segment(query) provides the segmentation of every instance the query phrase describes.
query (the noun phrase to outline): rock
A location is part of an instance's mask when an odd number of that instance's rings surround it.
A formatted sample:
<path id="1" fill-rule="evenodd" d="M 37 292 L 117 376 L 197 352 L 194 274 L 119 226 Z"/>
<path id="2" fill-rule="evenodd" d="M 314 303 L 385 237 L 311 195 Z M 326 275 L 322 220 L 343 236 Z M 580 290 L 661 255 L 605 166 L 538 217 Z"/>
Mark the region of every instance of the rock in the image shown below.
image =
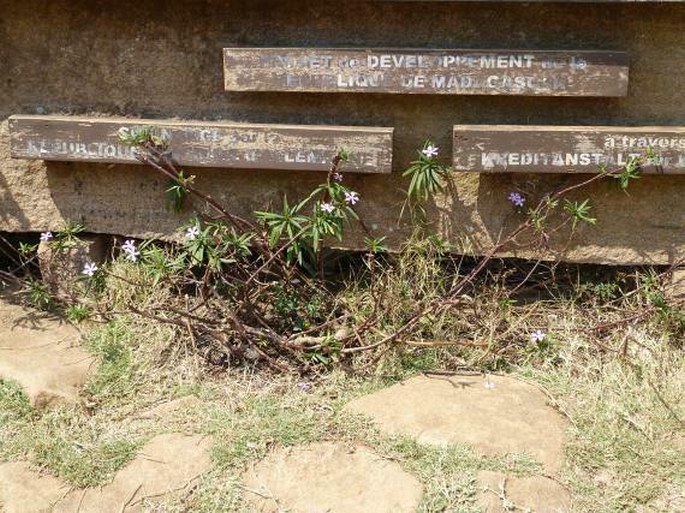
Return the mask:
<path id="1" fill-rule="evenodd" d="M 441 445 L 458 443 L 467 445 L 486 455 L 501 455 L 507 453 L 527 453 L 537 459 L 550 472 L 559 472 L 562 462 L 565 421 L 547 402 L 547 396 L 536 387 L 512 378 L 494 376 L 489 378 L 489 388 L 482 376 L 418 376 L 378 392 L 352 401 L 347 407 L 348 411 L 369 416 L 381 430 L 388 434 L 403 434 L 411 436 L 420 443 Z"/>
<path id="2" fill-rule="evenodd" d="M 200 399 L 195 396 L 186 396 L 184 397 L 178 398 L 155 406 L 139 414 L 137 418 L 156 418 L 158 419 L 170 416 L 179 411 L 191 409 L 201 403 Z"/>
<path id="3" fill-rule="evenodd" d="M 40 409 L 57 403 L 76 402 L 81 387 L 85 381 L 94 361 L 93 357 L 79 346 L 80 334 L 75 328 L 51 315 L 10 303 L 0 297 L 0 378 L 15 381 L 23 388 L 33 406 Z"/>
<path id="4" fill-rule="evenodd" d="M 70 488 L 57 478 L 40 474 L 31 470 L 27 464 L 22 462 L 16 463 L 7 463 L 0 465 L 0 510 L 4 513 L 51 513 L 54 504 L 58 502 Z"/>
<path id="5" fill-rule="evenodd" d="M 501 473 L 489 471 L 480 471 L 477 476 L 478 484 L 480 488 L 478 498 L 479 505 L 485 513 L 506 513 L 514 510 L 514 505 L 517 511 L 529 511 L 533 513 L 567 513 L 571 511 L 571 498 L 567 490 L 552 479 L 540 476 L 521 478 L 509 477 Z"/>
<path id="6" fill-rule="evenodd" d="M 145 498 L 159 497 L 171 492 L 183 490 L 209 468 L 210 460 L 208 451 L 210 442 L 207 438 L 198 435 L 190 436 L 179 434 L 164 434 L 156 437 L 147 444 L 133 461 L 115 475 L 113 482 L 99 489 L 74 490 L 55 506 L 54 513 L 93 513 L 114 512 L 129 513 L 142 511 L 142 503 Z"/>
<path id="7" fill-rule="evenodd" d="M 422 486 L 416 478 L 403 471 L 397 463 L 383 459 L 365 447 L 359 446 L 352 448 L 339 443 L 323 442 L 301 447 L 276 450 L 244 475 L 246 498 L 258 513 L 273 513 L 285 511 L 292 513 L 415 513 L 422 495 Z"/>

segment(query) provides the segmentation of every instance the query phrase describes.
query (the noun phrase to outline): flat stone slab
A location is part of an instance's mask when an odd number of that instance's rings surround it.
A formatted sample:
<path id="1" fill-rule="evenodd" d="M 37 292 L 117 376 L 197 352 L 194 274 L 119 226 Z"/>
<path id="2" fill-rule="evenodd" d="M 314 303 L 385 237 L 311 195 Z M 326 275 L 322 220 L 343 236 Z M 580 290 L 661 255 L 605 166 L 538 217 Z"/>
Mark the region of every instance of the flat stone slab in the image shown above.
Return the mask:
<path id="1" fill-rule="evenodd" d="M 74 327 L 49 314 L 7 302 L 4 298 L 0 298 L 0 378 L 17 382 L 24 390 L 33 406 L 40 409 L 58 403 L 77 402 L 80 390 L 86 379 L 94 361 L 93 357 L 79 345 L 80 334 Z"/>
<path id="2" fill-rule="evenodd" d="M 40 474 L 30 469 L 29 464 L 22 462 L 13 462 L 0 465 L 0 511 L 4 513 L 51 513 L 53 507 L 69 490 L 69 486 L 54 477 Z"/>
<path id="3" fill-rule="evenodd" d="M 172 416 L 178 412 L 189 410 L 201 404 L 201 400 L 195 396 L 185 396 L 173 400 L 156 405 L 144 411 L 138 415 L 138 418 L 144 418 L 161 419 Z"/>
<path id="4" fill-rule="evenodd" d="M 571 509 L 571 498 L 569 493 L 562 485 L 551 479 L 539 476 L 520 478 L 509 477 L 501 473 L 489 471 L 480 471 L 477 476 L 479 489 L 478 502 L 483 511 L 489 513 L 507 513 L 513 511 L 528 511 L 536 513 L 569 513 Z"/>
<path id="5" fill-rule="evenodd" d="M 275 513 L 285 511 L 292 513 L 415 513 L 422 496 L 422 486 L 416 478 L 402 470 L 396 462 L 385 460 L 365 447 L 359 446 L 352 448 L 342 444 L 323 442 L 300 447 L 276 450 L 244 475 L 246 498 L 258 513 Z"/>
<path id="6" fill-rule="evenodd" d="M 210 440 L 199 435 L 189 436 L 178 434 L 165 434 L 156 437 L 147 444 L 133 461 L 117 473 L 112 482 L 102 488 L 73 491 L 55 505 L 53 513 L 91 513 L 114 512 L 129 513 L 143 511 L 143 502 L 145 498 L 160 497 L 168 493 L 184 490 L 205 472 L 210 466 L 209 448 Z"/>
<path id="7" fill-rule="evenodd" d="M 548 472 L 558 472 L 561 467 L 563 452 L 563 438 L 566 422 L 548 403 L 548 397 L 534 386 L 512 378 L 493 376 L 486 381 L 482 376 L 441 376 L 418 376 L 378 392 L 352 401 L 346 408 L 350 412 L 369 416 L 382 431 L 390 435 L 402 434 L 410 436 L 422 443 L 435 445 L 464 444 L 485 455 L 500 455 L 508 453 L 527 453 L 543 464 Z"/>
<path id="8" fill-rule="evenodd" d="M 198 435 L 165 434 L 156 437 L 145 446 L 133 461 L 117 473 L 112 482 L 104 487 L 80 490 L 75 490 L 58 478 L 42 475 L 30 469 L 26 463 L 7 463 L 0 466 L 0 513 L 130 513 L 143 511 L 143 501 L 147 498 L 160 497 L 168 493 L 184 490 L 210 467 L 209 439 Z"/>

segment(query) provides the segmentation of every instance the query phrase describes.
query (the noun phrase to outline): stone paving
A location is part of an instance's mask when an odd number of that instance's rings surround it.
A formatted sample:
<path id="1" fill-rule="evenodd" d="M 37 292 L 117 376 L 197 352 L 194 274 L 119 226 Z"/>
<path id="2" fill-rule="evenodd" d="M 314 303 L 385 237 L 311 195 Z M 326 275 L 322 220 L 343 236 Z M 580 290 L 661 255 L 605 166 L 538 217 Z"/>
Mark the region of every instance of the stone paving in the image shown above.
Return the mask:
<path id="1" fill-rule="evenodd" d="M 285 511 L 296 513 L 356 512 L 373 513 L 415 513 L 422 496 L 422 486 L 416 478 L 404 471 L 397 463 L 382 458 L 363 446 L 352 447 L 337 443 L 323 442 L 306 446 L 275 451 L 247 472 L 244 478 L 246 497 L 258 513 L 278 513 Z"/>
<path id="2" fill-rule="evenodd" d="M 525 453 L 543 465 L 540 475 L 522 478 L 484 470 L 477 475 L 478 503 L 483 512 L 528 511 L 539 513 L 559 513 L 571 511 L 570 495 L 556 479 L 562 465 L 565 420 L 549 403 L 549 398 L 537 387 L 512 377 L 432 374 L 426 373 L 348 403 L 346 411 L 369 417 L 383 434 L 411 436 L 419 443 L 435 445 L 462 444 L 488 456 Z M 424 490 L 419 480 L 395 463 L 376 454 L 366 446 L 321 442 L 297 447 L 276 449 L 245 471 L 241 485 L 246 501 L 258 513 L 413 513 L 418 509 Z M 211 467 L 208 438 L 173 433 L 156 436 L 139 453 L 135 459 L 117 473 L 111 483 L 100 488 L 74 490 L 55 477 L 41 474 L 24 462 L 0 463 L 0 513 L 64 513 L 139 512 L 145 498 L 158 498 L 170 492 L 182 492 Z M 33 406 L 39 408 L 78 401 L 79 392 L 93 366 L 93 359 L 79 344 L 79 331 L 49 315 L 24 308 L 4 299 L 0 303 L 0 378 L 15 381 L 25 390 Z M 197 404 L 196 398 L 185 398 L 156 406 L 129 419 L 159 419 Z"/>
<path id="3" fill-rule="evenodd" d="M 74 490 L 58 479 L 40 474 L 24 463 L 7 463 L 0 465 L 0 511 L 7 513 L 126 513 L 142 512 L 144 498 L 158 498 L 170 492 L 181 492 L 197 480 L 210 466 L 209 450 L 210 440 L 201 436 L 188 436 L 181 434 L 164 434 L 153 438 L 139 453 L 135 459 L 117 473 L 111 483 L 100 488 Z"/>
<path id="4" fill-rule="evenodd" d="M 60 403 L 73 403 L 78 401 L 79 392 L 93 366 L 94 358 L 80 346 L 80 333 L 75 328 L 53 316 L 9 302 L 6 296 L 0 299 L 0 378 L 16 382 L 22 387 L 34 408 L 40 409 Z"/>
<path id="5" fill-rule="evenodd" d="M 419 376 L 353 401 L 347 407 L 348 411 L 370 417 L 381 431 L 389 435 L 405 434 L 424 444 L 443 445 L 458 443 L 466 445 L 485 455 L 504 455 L 510 453 L 527 453 L 543 465 L 546 473 L 557 474 L 562 464 L 565 421 L 548 403 L 548 398 L 539 388 L 513 378 L 495 376 L 487 378 L 480 376 Z M 415 512 L 421 499 L 421 487 L 418 481 L 393 462 L 384 459 L 366 448 L 324 443 L 273 452 L 244 476 L 246 497 L 260 513 L 287 511 L 291 513 L 356 513 Z M 542 475 L 522 478 L 484 471 L 477 475 L 478 503 L 483 512 L 528 511 L 538 513 L 565 513 L 571 511 L 570 494 L 556 480 Z"/>
<path id="6" fill-rule="evenodd" d="M 442 445 L 458 443 L 466 445 L 485 455 L 495 456 L 510 453 L 527 453 L 542 464 L 547 472 L 556 473 L 561 469 L 565 420 L 549 403 L 549 399 L 539 388 L 513 378 L 497 376 L 446 376 L 422 375 L 353 401 L 347 407 L 348 411 L 369 416 L 382 431 L 391 435 L 402 434 L 411 436 L 420 443 Z"/>

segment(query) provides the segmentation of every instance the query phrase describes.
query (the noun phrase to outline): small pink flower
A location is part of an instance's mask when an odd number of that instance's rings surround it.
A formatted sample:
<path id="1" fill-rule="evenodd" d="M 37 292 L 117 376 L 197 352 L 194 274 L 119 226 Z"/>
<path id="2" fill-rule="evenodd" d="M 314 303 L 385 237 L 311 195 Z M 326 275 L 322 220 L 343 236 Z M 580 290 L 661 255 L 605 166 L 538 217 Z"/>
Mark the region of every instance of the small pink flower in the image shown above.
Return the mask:
<path id="1" fill-rule="evenodd" d="M 98 269 L 97 265 L 93 262 L 90 262 L 85 265 L 83 270 L 82 273 L 83 274 L 87 276 L 92 277 Z"/>
<path id="2" fill-rule="evenodd" d="M 40 238 L 41 241 L 46 242 L 52 239 L 53 237 L 53 235 L 50 231 L 41 233 Z"/>
<path id="3" fill-rule="evenodd" d="M 200 233 L 200 229 L 196 226 L 193 226 L 188 228 L 185 234 L 186 239 L 191 240 L 193 240 L 198 237 Z"/>
<path id="4" fill-rule="evenodd" d="M 345 202 L 351 205 L 355 205 L 359 200 L 359 194 L 353 191 L 349 191 L 351 192 L 345 192 Z"/>
<path id="5" fill-rule="evenodd" d="M 439 148 L 431 144 L 424 149 L 422 151 L 423 155 L 428 158 L 433 158 L 437 157 L 439 152 Z"/>
<path id="6" fill-rule="evenodd" d="M 339 182 L 338 183 L 343 181 L 343 176 L 342 174 L 338 172 L 334 172 L 332 176 L 332 178 L 335 182 Z"/>
<path id="7" fill-rule="evenodd" d="M 538 329 L 532 333 L 531 333 L 530 337 L 532 342 L 540 342 L 544 340 L 546 336 L 546 335 L 543 331 Z"/>
<path id="8" fill-rule="evenodd" d="M 320 209 L 325 212 L 329 214 L 335 211 L 335 207 L 333 204 L 329 203 L 323 203 L 320 205 Z"/>
<path id="9" fill-rule="evenodd" d="M 122 251 L 126 254 L 126 258 L 132 262 L 136 262 L 140 254 L 137 249 L 135 245 L 135 240 L 127 240 L 121 247 Z"/>
<path id="10" fill-rule="evenodd" d="M 303 392 L 309 392 L 311 391 L 313 387 L 311 383 L 307 382 L 301 382 L 297 384 L 298 389 Z"/>

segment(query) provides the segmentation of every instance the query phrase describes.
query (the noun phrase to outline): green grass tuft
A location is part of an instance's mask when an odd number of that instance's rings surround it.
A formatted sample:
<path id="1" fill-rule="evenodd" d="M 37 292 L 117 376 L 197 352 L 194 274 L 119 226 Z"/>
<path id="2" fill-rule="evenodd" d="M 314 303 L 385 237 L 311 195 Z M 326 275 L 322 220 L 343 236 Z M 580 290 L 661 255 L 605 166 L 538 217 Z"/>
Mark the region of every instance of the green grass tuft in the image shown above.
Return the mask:
<path id="1" fill-rule="evenodd" d="M 136 341 L 135 335 L 124 318 L 110 323 L 90 333 L 87 339 L 88 347 L 98 359 L 97 370 L 86 386 L 86 392 L 100 402 L 107 401 L 129 397 L 135 394 L 138 384 L 135 379 L 135 367 L 132 354 Z"/>
<path id="2" fill-rule="evenodd" d="M 21 421 L 29 419 L 33 414 L 33 409 L 30 404 L 29 400 L 21 388 L 12 382 L 0 379 L 0 429 L 13 422 Z"/>

